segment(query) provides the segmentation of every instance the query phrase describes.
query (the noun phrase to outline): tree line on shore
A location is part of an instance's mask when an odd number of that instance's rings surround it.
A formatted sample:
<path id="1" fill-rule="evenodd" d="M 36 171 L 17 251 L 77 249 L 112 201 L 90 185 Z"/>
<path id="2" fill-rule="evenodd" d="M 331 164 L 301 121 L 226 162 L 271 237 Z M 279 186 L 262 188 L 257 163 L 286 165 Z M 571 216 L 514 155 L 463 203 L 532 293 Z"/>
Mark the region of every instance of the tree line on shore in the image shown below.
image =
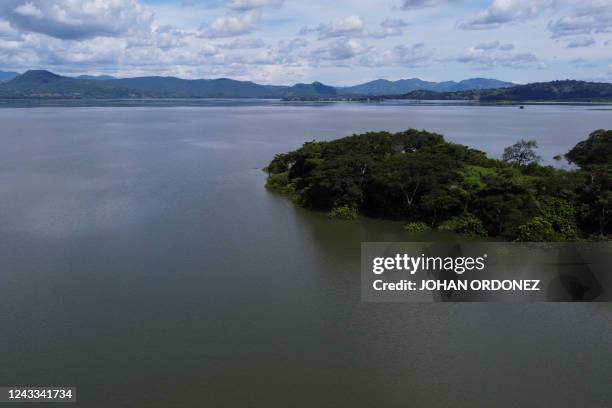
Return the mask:
<path id="1" fill-rule="evenodd" d="M 298 204 L 307 208 L 329 212 L 331 218 L 354 219 L 359 215 L 404 220 L 408 231 L 417 232 L 433 229 L 447 230 L 473 237 L 498 237 L 509 240 L 528 241 L 571 241 L 587 239 L 606 239 L 612 235 L 612 131 L 597 130 L 570 150 L 564 157 L 577 168 L 569 170 L 540 165 L 536 142 L 523 140 L 506 149 L 501 160 L 488 158 L 485 153 L 462 145 L 448 142 L 439 134 L 411 129 L 400 133 L 372 132 L 331 141 L 314 141 L 305 143 L 300 149 L 276 156 L 266 169 L 269 175 L 266 187 L 290 197 Z"/>

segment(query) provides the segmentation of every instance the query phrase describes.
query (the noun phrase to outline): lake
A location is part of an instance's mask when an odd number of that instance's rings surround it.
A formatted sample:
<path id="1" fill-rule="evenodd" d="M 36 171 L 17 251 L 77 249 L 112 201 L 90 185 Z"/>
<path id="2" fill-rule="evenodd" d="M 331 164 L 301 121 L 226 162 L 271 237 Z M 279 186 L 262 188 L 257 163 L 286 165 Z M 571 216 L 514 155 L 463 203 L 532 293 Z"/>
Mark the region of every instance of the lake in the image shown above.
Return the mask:
<path id="1" fill-rule="evenodd" d="M 598 128 L 612 128 L 612 112 L 585 106 L 544 106 L 512 107 L 333 104 L 301 105 L 238 103 L 234 106 L 116 107 L 43 107 L 31 109 L 0 108 L 0 385 L 76 385 L 80 407 L 329 407 L 516 406 L 597 407 L 612 406 L 612 311 L 609 304 L 368 304 L 360 302 L 359 250 L 361 241 L 408 241 L 414 238 L 403 232 L 401 223 L 366 219 L 354 223 L 330 222 L 324 214 L 302 210 L 264 188 L 265 175 L 261 170 L 276 154 L 297 148 L 305 141 L 332 139 L 367 130 L 398 131 L 413 127 L 443 133 L 447 139 L 486 151 L 492 157 L 499 157 L 504 147 L 521 138 L 536 139 L 547 164 Z"/>

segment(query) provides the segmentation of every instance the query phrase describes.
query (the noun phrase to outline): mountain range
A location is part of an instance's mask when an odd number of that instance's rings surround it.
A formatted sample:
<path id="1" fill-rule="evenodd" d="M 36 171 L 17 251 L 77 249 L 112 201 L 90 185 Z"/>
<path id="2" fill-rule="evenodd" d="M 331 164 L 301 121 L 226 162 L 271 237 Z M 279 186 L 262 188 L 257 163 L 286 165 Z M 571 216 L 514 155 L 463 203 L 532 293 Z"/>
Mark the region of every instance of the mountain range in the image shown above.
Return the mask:
<path id="1" fill-rule="evenodd" d="M 9 81 L 18 76 L 20 74 L 16 72 L 10 72 L 0 71 L 0 83 L 3 82 Z"/>
<path id="2" fill-rule="evenodd" d="M 591 82 L 571 80 L 560 80 L 562 81 L 541 82 L 515 86 L 507 88 L 463 91 L 457 92 L 437 92 L 425 90 L 417 90 L 401 95 L 389 95 L 382 98 L 395 99 L 424 100 L 470 100 L 483 103 L 516 102 L 545 102 L 549 101 L 570 102 L 612 102 L 612 83 Z"/>
<path id="3" fill-rule="evenodd" d="M 443 92 L 488 89 L 513 86 L 512 83 L 492 79 L 476 78 L 457 82 L 449 81 L 436 83 L 424 81 L 415 78 L 396 81 L 378 80 L 350 87 L 333 87 L 317 82 L 287 86 L 263 85 L 248 81 L 239 81 L 226 78 L 186 80 L 174 77 L 161 77 L 157 76 L 130 78 L 117 78 L 110 76 L 96 76 L 82 75 L 78 77 L 66 77 L 42 70 L 31 70 L 20 75 L 15 73 L 5 73 L 6 81 L 0 84 L 0 98 L 57 98 L 62 99 L 99 98 L 259 98 L 312 99 L 392 95 L 399 95 L 416 90 L 426 90 Z"/>
<path id="4" fill-rule="evenodd" d="M 342 94 L 355 95 L 377 96 L 390 95 L 399 95 L 418 90 L 423 90 L 439 92 L 453 92 L 473 90 L 494 89 L 510 87 L 514 86 L 513 83 L 501 81 L 495 79 L 479 78 L 473 78 L 457 82 L 453 81 L 435 82 L 424 81 L 416 78 L 391 81 L 381 79 L 354 86 L 337 88 L 338 92 Z"/>

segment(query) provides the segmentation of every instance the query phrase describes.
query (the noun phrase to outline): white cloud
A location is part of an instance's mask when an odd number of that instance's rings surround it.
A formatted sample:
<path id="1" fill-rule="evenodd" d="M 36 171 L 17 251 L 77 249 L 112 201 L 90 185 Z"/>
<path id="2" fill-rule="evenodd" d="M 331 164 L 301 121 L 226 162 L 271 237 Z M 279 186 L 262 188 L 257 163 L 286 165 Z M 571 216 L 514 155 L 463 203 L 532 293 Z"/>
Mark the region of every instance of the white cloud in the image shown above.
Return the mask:
<path id="1" fill-rule="evenodd" d="M 486 10 L 460 23 L 458 28 L 473 30 L 497 28 L 504 24 L 517 21 L 524 21 L 535 17 L 545 10 L 552 8 L 562 0 L 494 0 L 490 7 Z"/>
<path id="2" fill-rule="evenodd" d="M 337 19 L 337 20 L 327 24 L 321 24 L 314 28 L 304 27 L 299 33 L 303 35 L 313 33 L 317 34 L 319 39 L 323 39 L 347 36 L 357 36 L 362 34 L 365 27 L 364 21 L 359 16 L 353 15 Z"/>
<path id="3" fill-rule="evenodd" d="M 456 2 L 456 0 L 403 0 L 399 8 L 405 10 L 409 10 L 421 8 L 435 7 L 451 3 Z"/>
<path id="4" fill-rule="evenodd" d="M 545 80 L 554 77 L 601 78 L 610 62 L 612 0 L 482 0 L 464 3 L 470 7 L 451 7 L 463 0 L 388 0 L 387 5 L 395 3 L 394 10 L 374 1 L 348 0 L 330 5 L 321 0 L 304 2 L 273 0 L 183 0 L 184 8 L 179 2 L 168 0 L 54 0 L 0 0 L 0 69 L 20 71 L 33 68 L 45 68 L 61 73 L 104 73 L 122 76 L 151 75 L 170 75 L 188 77 L 231 77 L 285 83 L 295 82 L 293 75 L 309 75 L 312 80 L 347 83 L 381 77 L 419 76 L 434 80 L 459 79 L 475 76 L 486 69 L 491 77 L 508 77 L 508 68 L 521 70 L 515 79 L 525 82 L 535 79 Z M 498 33 L 457 31 L 457 20 L 462 21 L 462 28 L 478 29 L 504 27 Z M 579 54 L 562 48 L 587 46 L 593 42 L 597 43 Z M 305 26 L 303 37 L 295 36 L 296 27 Z M 472 14 L 473 7 L 485 3 L 480 12 Z M 550 68 L 545 71 L 538 69 L 550 60 Z M 583 58 L 580 62 L 570 59 L 579 56 Z"/>
<path id="5" fill-rule="evenodd" d="M 282 6 L 285 0 L 229 0 L 229 7 L 234 10 L 243 11 L 256 9 L 268 7 L 278 8 Z"/>
<path id="6" fill-rule="evenodd" d="M 202 36 L 209 38 L 215 38 L 232 37 L 247 34 L 255 30 L 260 19 L 260 13 L 256 12 L 249 12 L 244 14 L 234 15 L 228 15 L 220 17 L 215 20 L 208 26 L 202 28 Z"/>
<path id="7" fill-rule="evenodd" d="M 381 29 L 377 31 L 372 32 L 368 34 L 371 37 L 380 39 L 390 37 L 403 35 L 403 28 L 409 25 L 403 19 L 395 18 L 392 19 L 388 18 L 381 22 L 380 25 Z"/>
<path id="8" fill-rule="evenodd" d="M 266 47 L 266 43 L 261 39 L 243 38 L 235 38 L 232 42 L 220 45 L 221 48 L 230 49 L 253 49 L 262 48 Z"/>
<path id="9" fill-rule="evenodd" d="M 104 36 L 120 36 L 136 29 L 145 29 L 149 27 L 153 17 L 152 12 L 139 4 L 138 0 L 32 0 L 28 1 L 18 0 L 3 0 L 0 6 L 0 17 L 7 20 L 14 26 L 25 31 L 40 33 L 60 39 L 79 40 Z"/>
<path id="10" fill-rule="evenodd" d="M 612 32 L 612 0 L 584 0 L 576 3 L 570 14 L 549 22 L 548 28 L 554 38 L 558 37 L 574 35 L 581 35 Z"/>
<path id="11" fill-rule="evenodd" d="M 596 44 L 596 40 L 591 37 L 575 37 L 577 38 L 570 39 L 567 44 L 565 48 L 575 48 L 588 47 Z"/>
<path id="12" fill-rule="evenodd" d="M 392 53 L 393 62 L 405 66 L 412 67 L 422 65 L 430 60 L 432 56 L 432 51 L 426 49 L 424 43 L 416 43 L 418 44 L 406 45 L 398 45 L 393 48 Z"/>
<path id="13" fill-rule="evenodd" d="M 296 38 L 289 40 L 280 40 L 277 47 L 280 53 L 291 53 L 297 50 L 307 47 L 309 43 L 306 39 L 300 38 Z"/>
<path id="14" fill-rule="evenodd" d="M 509 51 L 515 48 L 513 44 L 503 44 L 496 40 L 491 42 L 478 44 L 474 48 L 478 50 L 483 50 L 485 51 L 492 50 Z"/>
<path id="15" fill-rule="evenodd" d="M 516 53 L 508 52 L 515 47 L 509 48 L 510 44 L 503 45 L 496 41 L 495 42 L 482 44 L 466 49 L 463 54 L 452 60 L 462 63 L 470 63 L 480 67 L 490 69 L 495 67 L 518 68 L 532 67 L 533 68 L 542 68 L 543 66 L 534 53 Z"/>
<path id="16" fill-rule="evenodd" d="M 37 6 L 30 2 L 21 4 L 14 9 L 14 13 L 26 17 L 32 17 L 40 19 L 43 18 L 44 14 Z"/>
<path id="17" fill-rule="evenodd" d="M 330 42 L 324 47 L 319 48 L 313 51 L 312 56 L 313 61 L 318 62 L 323 60 L 334 61 L 346 60 L 357 56 L 365 52 L 369 48 L 360 39 L 354 39 L 340 38 Z"/>

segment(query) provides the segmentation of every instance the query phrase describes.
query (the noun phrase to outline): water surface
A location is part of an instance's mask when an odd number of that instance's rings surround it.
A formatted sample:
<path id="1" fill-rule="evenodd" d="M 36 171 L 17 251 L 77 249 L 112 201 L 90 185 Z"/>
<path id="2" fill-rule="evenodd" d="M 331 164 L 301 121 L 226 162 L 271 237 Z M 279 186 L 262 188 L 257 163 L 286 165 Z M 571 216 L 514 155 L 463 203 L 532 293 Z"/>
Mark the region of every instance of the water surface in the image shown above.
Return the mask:
<path id="1" fill-rule="evenodd" d="M 264 189 L 265 175 L 261 170 L 275 154 L 299 147 L 304 141 L 331 139 L 366 130 L 397 131 L 412 127 L 439 132 L 454 142 L 469 144 L 498 158 L 503 148 L 521 138 L 535 138 L 546 161 L 566 151 L 596 128 L 612 128 L 612 113 L 579 106 L 480 107 L 466 106 L 377 106 L 346 104 L 315 106 L 276 106 L 253 104 L 248 106 L 148 107 L 116 107 L 0 109 L 0 385 L 77 385 L 81 407 L 229 407 L 518 406 L 597 407 L 612 406 L 612 319 L 609 305 L 583 304 L 456 304 L 360 304 L 359 242 L 417 239 L 404 233 L 400 223 L 363 219 L 355 223 L 330 222 L 324 214 L 305 211 Z"/>

